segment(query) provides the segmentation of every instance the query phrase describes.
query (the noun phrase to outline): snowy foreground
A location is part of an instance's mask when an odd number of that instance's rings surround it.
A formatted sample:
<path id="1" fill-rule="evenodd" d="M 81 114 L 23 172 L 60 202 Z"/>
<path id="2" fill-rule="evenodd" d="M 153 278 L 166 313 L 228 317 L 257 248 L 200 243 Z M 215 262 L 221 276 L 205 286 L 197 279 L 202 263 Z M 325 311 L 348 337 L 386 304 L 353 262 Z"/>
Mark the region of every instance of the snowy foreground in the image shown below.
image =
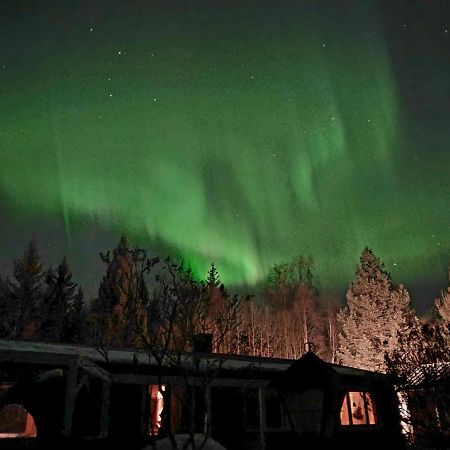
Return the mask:
<path id="1" fill-rule="evenodd" d="M 204 441 L 204 435 L 200 434 L 196 434 L 194 438 L 195 444 L 195 449 L 210 450 L 227 450 L 221 445 L 215 441 L 210 438 L 208 438 L 204 446 L 201 447 Z M 163 440 L 157 441 L 155 447 L 148 446 L 143 450 L 172 450 L 172 446 L 169 438 L 164 438 Z M 190 443 L 186 447 L 186 444 L 189 439 L 189 435 L 185 434 L 180 435 L 176 435 L 175 437 L 177 444 L 178 449 L 192 450 L 192 444 Z"/>

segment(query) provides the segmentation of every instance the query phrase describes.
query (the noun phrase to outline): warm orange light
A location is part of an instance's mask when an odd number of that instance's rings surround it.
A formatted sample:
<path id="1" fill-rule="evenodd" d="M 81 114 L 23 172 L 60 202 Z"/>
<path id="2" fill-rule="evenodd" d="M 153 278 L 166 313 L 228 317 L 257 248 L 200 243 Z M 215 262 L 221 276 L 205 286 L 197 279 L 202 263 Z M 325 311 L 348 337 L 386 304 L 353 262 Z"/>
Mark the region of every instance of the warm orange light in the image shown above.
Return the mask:
<path id="1" fill-rule="evenodd" d="M 31 438 L 37 436 L 37 431 L 34 419 L 31 414 L 29 414 L 23 406 L 18 404 L 11 404 L 5 406 L 0 412 L 0 439 L 5 438 Z"/>
<path id="2" fill-rule="evenodd" d="M 163 397 L 161 390 L 164 392 L 167 386 L 162 385 L 160 390 L 158 385 L 149 385 L 150 403 L 150 419 L 149 434 L 153 435 L 157 435 L 162 425 L 161 413 L 162 413 L 164 406 L 164 402 Z"/>
<path id="3" fill-rule="evenodd" d="M 369 392 L 348 392 L 345 396 L 341 407 L 340 418 L 341 425 L 347 426 L 356 425 L 375 425 L 377 421 L 375 405 L 371 395 Z"/>

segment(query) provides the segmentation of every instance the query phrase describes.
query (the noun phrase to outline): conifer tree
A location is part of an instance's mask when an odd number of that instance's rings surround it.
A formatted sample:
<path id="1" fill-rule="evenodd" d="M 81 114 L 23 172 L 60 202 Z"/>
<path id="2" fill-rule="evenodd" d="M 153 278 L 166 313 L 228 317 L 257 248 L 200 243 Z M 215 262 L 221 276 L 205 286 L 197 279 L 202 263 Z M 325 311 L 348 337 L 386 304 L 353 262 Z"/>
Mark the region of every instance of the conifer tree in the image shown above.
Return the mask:
<path id="1" fill-rule="evenodd" d="M 347 292 L 347 305 L 338 313 L 338 318 L 341 328 L 339 339 L 338 359 L 342 364 L 377 371 L 385 371 L 385 354 L 392 354 L 398 346 L 399 338 L 399 333 L 405 335 L 414 319 L 410 304 L 409 294 L 402 285 L 394 286 L 389 275 L 385 270 L 383 264 L 370 249 L 365 248 L 361 256 L 354 280 Z"/>
<path id="2" fill-rule="evenodd" d="M 95 332 L 97 333 L 97 338 L 101 336 L 104 345 L 123 346 L 137 344 L 141 338 L 142 330 L 146 329 L 146 306 L 148 302 L 148 293 L 145 281 L 145 276 L 155 262 L 147 257 L 145 251 L 141 249 L 131 249 L 126 238 L 123 235 L 118 245 L 113 251 L 112 258 L 109 251 L 106 255 L 101 255 L 103 262 L 107 265 L 106 272 L 101 281 L 97 298 L 93 303 L 92 308 Z"/>
<path id="3" fill-rule="evenodd" d="M 45 281 L 47 288 L 41 306 L 41 315 L 42 319 L 39 331 L 39 338 L 46 341 L 57 342 L 63 341 L 65 337 L 67 324 L 67 315 L 71 306 L 76 300 L 78 293 L 77 284 L 72 281 L 72 275 L 70 271 L 65 257 L 54 271 L 51 267 L 45 274 Z"/>
<path id="4" fill-rule="evenodd" d="M 214 264 L 215 263 L 212 263 L 209 271 L 208 272 L 208 276 L 206 280 L 206 284 L 210 287 L 214 287 L 217 288 L 221 285 L 220 278 L 218 271 Z"/>
<path id="5" fill-rule="evenodd" d="M 10 299 L 10 318 L 9 322 L 10 328 L 9 337 L 12 339 L 31 339 L 36 337 L 40 321 L 39 307 L 40 307 L 43 295 L 43 270 L 41 260 L 35 239 L 32 239 L 24 253 L 22 258 L 14 262 L 14 268 L 13 273 L 15 281 L 9 281 L 9 286 L 11 294 Z"/>
<path id="6" fill-rule="evenodd" d="M 64 331 L 62 338 L 64 342 L 75 343 L 80 343 L 84 342 L 86 338 L 87 316 L 86 306 L 84 300 L 83 292 L 80 286 L 78 287 L 77 292 L 69 303 L 67 309 Z"/>

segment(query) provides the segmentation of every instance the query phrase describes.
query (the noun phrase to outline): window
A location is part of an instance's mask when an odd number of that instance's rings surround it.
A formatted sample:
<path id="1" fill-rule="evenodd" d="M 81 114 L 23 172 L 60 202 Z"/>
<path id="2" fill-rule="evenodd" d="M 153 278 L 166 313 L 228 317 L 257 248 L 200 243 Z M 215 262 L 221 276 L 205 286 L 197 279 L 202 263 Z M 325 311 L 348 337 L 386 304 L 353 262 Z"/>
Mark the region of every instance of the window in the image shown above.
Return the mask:
<path id="1" fill-rule="evenodd" d="M 163 396 L 159 389 L 158 385 L 149 385 L 150 403 L 150 418 L 149 435 L 158 435 L 160 429 L 162 424 L 161 414 L 163 410 L 164 404 Z M 165 385 L 162 385 L 160 390 L 165 391 Z"/>
<path id="2" fill-rule="evenodd" d="M 340 415 L 340 421 L 341 425 L 346 426 L 371 425 L 377 424 L 377 415 L 374 402 L 370 393 L 368 392 L 348 392 L 345 396 L 342 405 Z"/>
<path id="3" fill-rule="evenodd" d="M 8 404 L 0 410 L 0 438 L 13 438 L 36 437 L 37 433 L 36 426 L 33 418 L 23 406 L 18 404 Z"/>

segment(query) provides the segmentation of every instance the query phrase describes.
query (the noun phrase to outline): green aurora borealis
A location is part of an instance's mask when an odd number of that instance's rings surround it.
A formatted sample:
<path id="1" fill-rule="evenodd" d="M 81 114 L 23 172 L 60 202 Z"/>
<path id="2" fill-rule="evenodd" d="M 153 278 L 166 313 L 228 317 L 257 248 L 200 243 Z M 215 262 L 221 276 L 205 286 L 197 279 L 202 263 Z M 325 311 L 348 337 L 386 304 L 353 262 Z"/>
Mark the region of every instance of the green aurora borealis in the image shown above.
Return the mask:
<path id="1" fill-rule="evenodd" d="M 396 280 L 408 283 L 439 278 L 448 263 L 450 190 L 448 182 L 450 131 L 432 126 L 429 117 L 422 127 L 437 137 L 426 148 L 417 136 L 417 118 L 409 112 L 387 40 L 380 9 L 374 2 L 356 2 L 345 8 L 329 2 L 240 2 L 186 2 L 169 2 L 170 8 L 154 2 L 99 2 L 96 8 L 71 1 L 62 6 L 11 12 L 2 25 L 0 63 L 0 195 L 18 220 L 64 218 L 69 250 L 76 236 L 90 230 L 126 233 L 140 246 L 185 257 L 201 275 L 214 260 L 224 281 L 230 285 L 259 283 L 273 263 L 287 260 L 296 254 L 313 255 L 321 285 L 328 288 L 347 286 L 364 245 L 370 246 L 384 261 Z M 94 248 L 86 259 L 94 258 L 104 248 Z"/>

